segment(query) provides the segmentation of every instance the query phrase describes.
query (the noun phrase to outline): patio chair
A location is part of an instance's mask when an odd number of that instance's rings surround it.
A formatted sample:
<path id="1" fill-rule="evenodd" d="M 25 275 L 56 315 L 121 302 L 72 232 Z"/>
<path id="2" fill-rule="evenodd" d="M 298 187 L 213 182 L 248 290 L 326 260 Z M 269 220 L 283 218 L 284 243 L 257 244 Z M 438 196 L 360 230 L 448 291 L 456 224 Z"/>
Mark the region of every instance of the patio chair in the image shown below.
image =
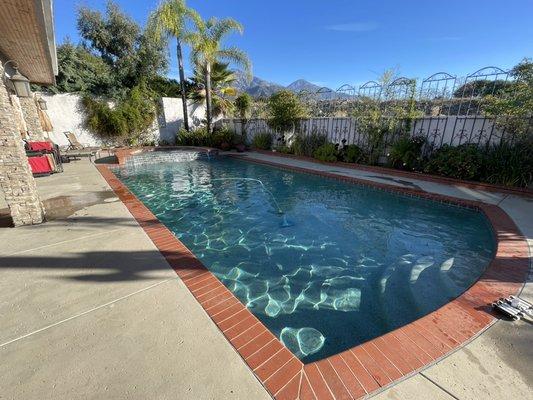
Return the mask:
<path id="1" fill-rule="evenodd" d="M 69 143 L 67 150 L 89 150 L 96 151 L 96 152 L 101 150 L 101 147 L 97 146 L 90 146 L 83 144 L 79 141 L 77 137 L 74 133 L 68 131 L 64 132 L 64 133 Z"/>
<path id="2" fill-rule="evenodd" d="M 68 159 L 78 159 L 84 157 L 88 157 L 90 161 L 97 156 L 101 149 L 99 146 L 90 146 L 82 144 L 78 139 L 74 133 L 68 131 L 64 133 L 69 143 L 69 147 L 60 154 Z"/>

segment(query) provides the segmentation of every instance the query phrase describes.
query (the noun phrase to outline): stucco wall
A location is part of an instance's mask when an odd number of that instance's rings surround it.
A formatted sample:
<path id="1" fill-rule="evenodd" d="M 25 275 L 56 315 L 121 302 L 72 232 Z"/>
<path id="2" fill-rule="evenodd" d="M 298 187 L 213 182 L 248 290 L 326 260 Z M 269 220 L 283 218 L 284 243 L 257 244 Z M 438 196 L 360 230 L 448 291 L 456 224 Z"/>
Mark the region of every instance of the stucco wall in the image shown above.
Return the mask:
<path id="1" fill-rule="evenodd" d="M 47 95 L 43 94 L 42 97 L 47 103 L 47 112 L 53 125 L 53 132 L 49 133 L 52 141 L 61 146 L 69 144 L 63 132 L 69 131 L 74 132 L 78 138 L 80 142 L 89 145 L 98 145 L 102 144 L 93 134 L 83 128 L 83 114 L 81 108 L 81 96 L 77 94 L 65 94 Z M 176 134 L 183 122 L 182 100 L 178 98 L 161 98 L 162 105 L 160 114 L 154 123 L 153 132 L 147 136 L 152 136 L 156 143 L 163 140 L 173 145 Z M 205 107 L 192 104 L 188 105 L 190 122 L 191 126 L 199 125 L 201 119 L 205 119 Z"/>
<path id="2" fill-rule="evenodd" d="M 182 100 L 179 98 L 174 98 L 164 97 L 161 99 L 162 105 L 162 112 L 158 119 L 159 125 L 159 135 L 160 139 L 172 144 L 174 143 L 176 134 L 183 124 L 183 111 Z M 202 120 L 205 119 L 205 107 L 202 105 L 188 104 L 189 123 L 190 127 L 196 127 L 200 125 Z"/>
<path id="3" fill-rule="evenodd" d="M 81 96 L 74 94 L 68 94 L 46 95 L 42 94 L 42 98 L 47 102 L 47 113 L 52 123 L 53 128 L 53 132 L 49 133 L 50 139 L 59 146 L 68 145 L 64 132 L 69 131 L 74 132 L 81 143 L 86 143 L 90 145 L 99 145 L 100 143 L 92 134 L 83 128 L 82 123 L 82 113 L 80 107 Z"/>

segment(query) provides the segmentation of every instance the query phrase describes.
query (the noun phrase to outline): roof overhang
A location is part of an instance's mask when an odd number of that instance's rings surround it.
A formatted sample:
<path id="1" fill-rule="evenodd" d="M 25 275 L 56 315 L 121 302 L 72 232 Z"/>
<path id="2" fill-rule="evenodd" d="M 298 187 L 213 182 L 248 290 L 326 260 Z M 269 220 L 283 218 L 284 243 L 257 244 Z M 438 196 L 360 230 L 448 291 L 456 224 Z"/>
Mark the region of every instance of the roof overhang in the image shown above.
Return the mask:
<path id="1" fill-rule="evenodd" d="M 28 78 L 31 82 L 46 85 L 54 84 L 57 73 L 57 61 L 52 6 L 52 0 L 0 0 L 0 51 L 3 61 L 12 60 L 18 64 L 19 71 Z"/>

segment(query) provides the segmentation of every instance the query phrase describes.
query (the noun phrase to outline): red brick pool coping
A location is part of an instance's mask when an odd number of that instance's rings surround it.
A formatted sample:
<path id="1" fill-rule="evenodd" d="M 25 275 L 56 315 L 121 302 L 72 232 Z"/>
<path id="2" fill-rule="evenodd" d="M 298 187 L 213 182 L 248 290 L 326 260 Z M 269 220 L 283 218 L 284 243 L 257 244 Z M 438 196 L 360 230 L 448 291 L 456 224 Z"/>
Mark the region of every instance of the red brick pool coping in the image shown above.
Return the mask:
<path id="1" fill-rule="evenodd" d="M 441 359 L 478 335 L 496 320 L 489 304 L 500 297 L 518 293 L 526 280 L 529 268 L 529 252 L 527 242 L 509 216 L 498 206 L 429 193 L 414 189 L 406 189 L 310 169 L 283 165 L 269 161 L 246 160 L 290 170 L 317 175 L 385 190 L 463 206 L 479 210 L 486 215 L 491 224 L 498 245 L 493 259 L 480 279 L 460 296 L 433 312 L 396 330 L 330 357 L 305 365 L 284 346 L 152 213 L 145 205 L 134 196 L 106 165 L 96 165 L 99 171 L 206 312 L 272 396 L 277 399 L 356 399 L 377 391 Z"/>

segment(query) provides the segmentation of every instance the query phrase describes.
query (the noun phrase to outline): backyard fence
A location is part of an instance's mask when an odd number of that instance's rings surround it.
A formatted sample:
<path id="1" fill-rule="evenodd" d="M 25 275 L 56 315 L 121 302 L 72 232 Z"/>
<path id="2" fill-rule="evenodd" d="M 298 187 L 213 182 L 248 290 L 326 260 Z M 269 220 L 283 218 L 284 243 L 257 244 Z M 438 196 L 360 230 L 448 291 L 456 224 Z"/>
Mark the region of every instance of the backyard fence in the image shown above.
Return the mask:
<path id="1" fill-rule="evenodd" d="M 463 78 L 459 78 L 446 72 L 440 72 L 420 81 L 405 77 L 401 77 L 384 84 L 373 81 L 366 82 L 357 88 L 348 84 L 342 85 L 336 91 L 323 87 L 314 92 L 303 90 L 296 94 L 308 111 L 309 118 L 302 119 L 295 124 L 293 131 L 301 135 L 308 135 L 315 133 L 326 135 L 329 141 L 341 145 L 355 144 L 363 147 L 368 145 L 371 139 L 362 122 L 366 113 L 379 110 L 382 119 L 392 118 L 393 114 L 401 115 L 400 124 L 386 132 L 381 140 L 380 151 L 386 154 L 387 150 L 401 135 L 420 136 L 426 138 L 425 153 L 430 152 L 446 144 L 455 146 L 467 143 L 479 145 L 498 144 L 504 142 L 514 142 L 518 132 L 507 128 L 511 122 L 520 127 L 522 137 L 529 137 L 533 132 L 533 116 L 516 116 L 500 115 L 488 112 L 486 107 L 494 97 L 513 90 L 513 78 L 509 72 L 496 67 L 485 67 Z M 238 133 L 246 133 L 250 142 L 257 133 L 268 132 L 274 134 L 279 142 L 283 141 L 283 132 L 272 129 L 265 118 L 251 118 L 246 120 L 228 119 L 220 121 L 232 128 Z M 265 99 L 257 99 L 255 108 L 260 111 L 265 109 Z"/>

